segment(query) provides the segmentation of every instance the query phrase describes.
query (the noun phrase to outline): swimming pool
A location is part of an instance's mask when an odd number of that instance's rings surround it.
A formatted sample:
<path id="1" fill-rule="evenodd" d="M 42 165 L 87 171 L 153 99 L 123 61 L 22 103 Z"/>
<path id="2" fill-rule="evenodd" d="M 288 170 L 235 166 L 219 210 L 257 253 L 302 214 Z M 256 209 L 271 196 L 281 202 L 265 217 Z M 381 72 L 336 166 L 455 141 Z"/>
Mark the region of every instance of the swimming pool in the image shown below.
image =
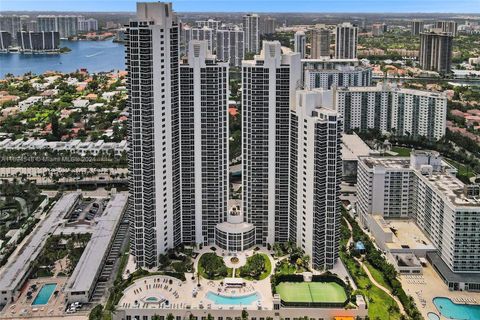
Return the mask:
<path id="1" fill-rule="evenodd" d="M 157 302 L 159 301 L 158 298 L 154 297 L 149 297 L 145 299 L 145 301 L 150 302 Z"/>
<path id="2" fill-rule="evenodd" d="M 427 315 L 429 320 L 440 320 L 440 318 L 436 313 L 430 312 Z"/>
<path id="3" fill-rule="evenodd" d="M 258 300 L 259 298 L 258 294 L 257 293 L 253 293 L 248 295 L 240 296 L 225 296 L 217 294 L 212 292 L 208 292 L 206 296 L 207 298 L 208 299 L 212 301 L 216 304 L 223 305 L 249 305 Z"/>
<path id="4" fill-rule="evenodd" d="M 432 300 L 441 315 L 447 318 L 457 320 L 476 320 L 480 319 L 480 305 L 473 305 L 457 304 L 452 302 L 449 298 L 441 297 L 437 297 Z"/>
<path id="5" fill-rule="evenodd" d="M 33 301 L 31 305 L 43 305 L 47 304 L 56 287 L 56 283 L 51 283 L 47 284 L 44 284 Z"/>

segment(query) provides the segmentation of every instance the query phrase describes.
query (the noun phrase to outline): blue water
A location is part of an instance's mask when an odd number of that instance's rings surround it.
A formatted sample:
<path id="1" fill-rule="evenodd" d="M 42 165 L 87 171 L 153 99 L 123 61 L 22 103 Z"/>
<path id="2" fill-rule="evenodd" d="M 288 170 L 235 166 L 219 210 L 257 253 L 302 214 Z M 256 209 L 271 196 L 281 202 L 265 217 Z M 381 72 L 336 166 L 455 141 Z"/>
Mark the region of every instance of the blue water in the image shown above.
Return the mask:
<path id="1" fill-rule="evenodd" d="M 441 315 L 449 319 L 458 320 L 480 320 L 480 305 L 475 305 L 457 304 L 453 303 L 450 299 L 442 297 L 433 298 L 433 302 Z"/>
<path id="2" fill-rule="evenodd" d="M 72 72 L 78 69 L 85 68 L 90 72 L 95 72 L 125 69 L 124 58 L 124 45 L 112 42 L 112 40 L 100 41 L 73 41 L 61 40 L 61 47 L 69 47 L 72 51 L 60 54 L 30 54 L 8 53 L 0 53 L 0 78 L 4 78 L 5 74 L 10 73 L 17 75 L 22 75 L 28 72 L 36 74 L 40 74 L 46 71 L 51 71 Z"/>
<path id="3" fill-rule="evenodd" d="M 32 303 L 32 305 L 43 305 L 47 304 L 56 287 L 56 283 L 52 283 L 50 284 L 46 284 L 42 286 L 36 297 Z"/>
<path id="4" fill-rule="evenodd" d="M 440 320 L 440 318 L 436 313 L 430 312 L 427 315 L 429 320 Z"/>
<path id="5" fill-rule="evenodd" d="M 158 302 L 158 299 L 155 297 L 149 297 L 145 299 L 146 301 L 151 302 Z"/>
<path id="6" fill-rule="evenodd" d="M 207 298 L 208 299 L 212 301 L 216 304 L 223 305 L 249 305 L 258 300 L 258 296 L 257 293 L 241 296 L 234 296 L 232 297 L 219 295 L 212 292 L 208 292 L 206 296 Z"/>

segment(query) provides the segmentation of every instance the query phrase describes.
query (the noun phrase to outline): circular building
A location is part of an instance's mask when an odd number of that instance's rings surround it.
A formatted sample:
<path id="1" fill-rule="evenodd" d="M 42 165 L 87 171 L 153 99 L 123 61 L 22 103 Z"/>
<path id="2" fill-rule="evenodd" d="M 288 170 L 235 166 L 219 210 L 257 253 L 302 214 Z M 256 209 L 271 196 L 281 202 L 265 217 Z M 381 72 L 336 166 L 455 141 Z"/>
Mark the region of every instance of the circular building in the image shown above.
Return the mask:
<path id="1" fill-rule="evenodd" d="M 255 237 L 255 230 L 253 224 L 244 222 L 244 218 L 239 206 L 234 206 L 229 212 L 227 216 L 227 221 L 217 224 L 215 230 L 215 244 L 222 249 L 232 252 L 237 252 L 246 250 L 250 248 L 254 245 Z"/>

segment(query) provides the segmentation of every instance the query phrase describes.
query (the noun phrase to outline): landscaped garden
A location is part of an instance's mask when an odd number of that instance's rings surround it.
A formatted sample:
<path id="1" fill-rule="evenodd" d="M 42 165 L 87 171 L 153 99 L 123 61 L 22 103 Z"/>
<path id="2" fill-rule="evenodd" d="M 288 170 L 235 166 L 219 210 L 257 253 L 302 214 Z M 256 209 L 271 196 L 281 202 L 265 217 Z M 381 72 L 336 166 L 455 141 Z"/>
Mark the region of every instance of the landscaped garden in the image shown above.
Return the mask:
<path id="1" fill-rule="evenodd" d="M 8 258 L 18 245 L 33 229 L 39 220 L 35 218 L 33 214 L 46 197 L 40 193 L 40 191 L 35 184 L 29 181 L 24 182 L 3 180 L 0 183 L 0 242 L 4 242 L 0 247 L 0 267 L 5 264 Z"/>
<path id="2" fill-rule="evenodd" d="M 222 257 L 218 256 L 215 252 L 209 252 L 203 254 L 200 258 L 198 264 L 198 275 L 206 279 L 213 280 L 219 280 L 232 275 L 232 268 L 227 268 L 224 262 Z"/>
<path id="3" fill-rule="evenodd" d="M 32 268 L 32 278 L 59 275 L 69 276 L 73 271 L 90 239 L 91 234 L 85 234 L 59 235 L 54 235 L 48 238 L 44 247 L 38 257 L 33 263 Z"/>
<path id="4" fill-rule="evenodd" d="M 262 280 L 266 278 L 271 274 L 272 268 L 271 263 L 269 258 L 266 254 L 262 253 L 256 253 L 247 259 L 246 264 L 240 268 L 239 272 L 241 277 L 248 280 Z"/>
<path id="5" fill-rule="evenodd" d="M 346 249 L 346 245 L 350 236 L 350 232 L 345 221 L 342 220 L 342 235 L 340 253 L 341 258 L 355 282 L 358 288 L 357 292 L 367 297 L 370 318 L 375 319 L 402 319 L 396 302 L 389 295 L 373 284 L 365 272 L 360 265 Z M 370 238 L 363 231 L 354 219 L 352 218 L 344 211 L 343 214 L 344 218 L 348 220 L 353 230 L 352 234 L 354 242 L 361 241 L 365 246 L 366 250 L 366 254 L 364 258 L 365 264 L 376 281 L 385 287 L 392 290 L 392 294 L 398 297 L 402 304 L 409 318 L 417 320 L 422 319 L 422 317 L 411 297 L 408 297 L 397 278 L 397 274 L 393 266 L 386 261 L 375 247 Z"/>
<path id="6" fill-rule="evenodd" d="M 193 272 L 193 258 L 197 256 L 195 255 L 192 248 L 181 245 L 174 249 L 169 249 L 166 254 L 159 254 L 159 261 L 160 265 L 158 269 L 160 271 L 172 272 L 180 274 L 188 273 Z"/>

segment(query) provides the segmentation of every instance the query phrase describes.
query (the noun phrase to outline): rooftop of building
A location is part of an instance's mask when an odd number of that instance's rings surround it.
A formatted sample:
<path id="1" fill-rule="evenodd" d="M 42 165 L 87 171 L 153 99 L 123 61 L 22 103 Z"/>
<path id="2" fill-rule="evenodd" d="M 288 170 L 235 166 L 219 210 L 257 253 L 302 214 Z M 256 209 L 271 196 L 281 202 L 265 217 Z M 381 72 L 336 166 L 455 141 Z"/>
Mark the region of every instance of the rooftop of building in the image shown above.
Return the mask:
<path id="1" fill-rule="evenodd" d="M 395 260 L 396 264 L 400 267 L 416 267 L 421 268 L 422 266 L 418 258 L 412 253 L 407 253 L 404 252 L 400 253 L 394 253 L 392 254 Z"/>
<path id="2" fill-rule="evenodd" d="M 410 158 L 404 157 L 362 157 L 362 162 L 370 168 L 379 167 L 383 167 L 386 169 L 409 169 L 410 167 Z"/>
<path id="3" fill-rule="evenodd" d="M 359 156 L 368 156 L 373 151 L 356 133 L 350 134 L 346 134 L 345 132 L 342 136 L 342 160 L 357 160 Z"/>
<path id="4" fill-rule="evenodd" d="M 404 93 L 404 94 L 419 95 L 429 97 L 434 97 L 447 99 L 446 93 L 442 92 L 433 92 L 431 91 L 414 89 L 398 87 L 398 86 L 390 84 L 384 84 L 380 82 L 377 86 L 357 87 L 344 87 L 338 88 L 338 91 L 343 92 L 379 92 L 384 91 Z"/>
<path id="5" fill-rule="evenodd" d="M 50 211 L 48 215 L 32 232 L 26 239 L 18 252 L 14 252 L 6 264 L 2 268 L 0 275 L 0 286 L 1 290 L 13 290 L 17 288 L 24 279 L 24 275 L 29 270 L 31 263 L 40 253 L 46 240 L 50 235 L 62 222 L 64 217 L 73 206 L 81 195 L 78 191 L 73 193 L 69 193 L 60 198 Z"/>
<path id="6" fill-rule="evenodd" d="M 466 185 L 455 176 L 456 169 L 444 160 L 441 160 L 441 167 L 434 170 L 423 170 L 425 166 L 421 166 L 418 170 L 411 166 L 411 159 L 407 157 L 361 157 L 362 162 L 369 168 L 382 167 L 388 171 L 388 169 L 397 170 L 410 170 L 415 173 L 418 178 L 427 183 L 439 192 L 443 194 L 448 201 L 455 206 L 464 207 L 477 207 L 480 212 L 480 198 L 476 197 L 467 197 L 466 192 Z M 415 154 L 420 156 L 425 155 L 426 151 L 415 151 Z"/>
<path id="7" fill-rule="evenodd" d="M 378 225 L 382 228 L 384 232 L 392 232 L 392 241 L 385 244 L 390 250 L 401 249 L 403 250 L 408 249 L 435 249 L 435 248 L 418 226 L 412 220 L 394 220 L 392 219 L 386 220 L 380 215 L 373 215 L 374 218 Z"/>
<path id="8" fill-rule="evenodd" d="M 111 240 L 114 235 L 127 203 L 128 195 L 124 193 L 119 193 L 112 196 L 101 216 L 95 221 L 96 225 L 93 234 L 73 272 L 66 286 L 66 291 L 74 292 L 89 291 L 95 283 L 96 275 L 100 270 L 102 262 L 109 248 Z"/>

